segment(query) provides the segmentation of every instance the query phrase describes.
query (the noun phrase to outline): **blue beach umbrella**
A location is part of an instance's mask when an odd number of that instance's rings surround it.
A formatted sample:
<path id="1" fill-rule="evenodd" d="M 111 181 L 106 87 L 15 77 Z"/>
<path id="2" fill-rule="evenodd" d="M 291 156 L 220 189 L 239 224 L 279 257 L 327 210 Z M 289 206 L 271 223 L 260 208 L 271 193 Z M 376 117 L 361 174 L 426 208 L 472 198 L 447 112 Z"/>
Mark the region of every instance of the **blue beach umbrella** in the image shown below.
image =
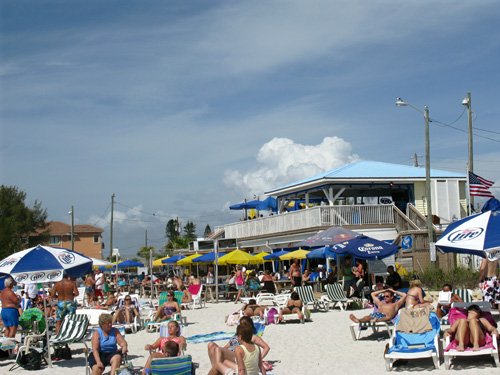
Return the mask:
<path id="1" fill-rule="evenodd" d="M 134 261 L 132 260 L 126 260 L 119 263 L 118 264 L 118 268 L 122 268 L 139 267 L 143 267 L 144 265 L 143 263 Z"/>
<path id="2" fill-rule="evenodd" d="M 180 260 L 186 258 L 186 256 L 185 256 L 181 254 L 165 259 L 162 260 L 161 263 L 166 264 L 175 264 Z"/>
<path id="3" fill-rule="evenodd" d="M 307 254 L 306 257 L 308 259 L 318 259 L 335 258 L 337 254 L 334 252 L 330 251 L 328 246 L 326 246 L 314 250 Z"/>
<path id="4" fill-rule="evenodd" d="M 198 257 L 192 260 L 193 263 L 213 263 L 215 260 L 215 252 L 212 252 L 205 254 Z M 219 258 L 225 255 L 225 253 L 219 253 L 218 259 Z"/>
<path id="5" fill-rule="evenodd" d="M 358 259 L 371 260 L 376 260 L 388 257 L 397 253 L 399 249 L 399 246 L 391 244 L 365 236 L 359 236 L 353 239 L 336 244 L 330 247 L 331 251 L 341 256 L 350 255 Z"/>
<path id="6" fill-rule="evenodd" d="M 488 211 L 481 214 L 470 216 L 455 222 L 449 225 L 436 243 L 436 246 L 444 252 L 450 252 L 477 255 L 492 261 L 500 259 L 500 212 L 496 211 Z"/>
<path id="7" fill-rule="evenodd" d="M 282 250 L 281 251 L 270 254 L 263 257 L 264 260 L 280 260 L 280 256 L 288 254 L 291 251 Z"/>

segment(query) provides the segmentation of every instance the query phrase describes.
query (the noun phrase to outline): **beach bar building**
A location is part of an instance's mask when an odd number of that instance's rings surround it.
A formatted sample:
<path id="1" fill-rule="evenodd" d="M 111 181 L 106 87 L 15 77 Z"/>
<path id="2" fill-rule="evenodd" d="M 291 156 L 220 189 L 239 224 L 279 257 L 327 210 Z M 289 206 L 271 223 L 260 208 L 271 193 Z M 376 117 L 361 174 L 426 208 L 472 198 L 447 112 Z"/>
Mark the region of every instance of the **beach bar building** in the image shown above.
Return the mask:
<path id="1" fill-rule="evenodd" d="M 276 197 L 278 204 L 278 214 L 229 224 L 216 228 L 211 238 L 230 240 L 240 248 L 246 248 L 256 252 L 289 247 L 302 240 L 332 226 L 341 226 L 380 240 L 389 241 L 399 244 L 407 236 L 411 236 L 412 247 L 400 251 L 399 260 L 412 269 L 424 268 L 430 264 L 429 249 L 426 221 L 425 168 L 372 161 L 359 161 L 268 191 L 266 195 Z M 467 216 L 466 174 L 431 169 L 431 187 L 432 219 L 437 239 L 448 223 Z M 455 261 L 453 255 L 438 255 L 438 261 L 441 268 L 451 267 Z M 292 202 L 302 202 L 303 209 L 288 211 Z"/>

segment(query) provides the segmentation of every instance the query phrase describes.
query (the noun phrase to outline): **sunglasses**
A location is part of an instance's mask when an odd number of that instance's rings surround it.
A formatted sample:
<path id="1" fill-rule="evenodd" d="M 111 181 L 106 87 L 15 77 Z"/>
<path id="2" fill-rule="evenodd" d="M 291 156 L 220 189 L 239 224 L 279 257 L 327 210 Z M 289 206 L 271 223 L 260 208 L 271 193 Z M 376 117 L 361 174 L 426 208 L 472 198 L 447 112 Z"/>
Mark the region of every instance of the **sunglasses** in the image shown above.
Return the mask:
<path id="1" fill-rule="evenodd" d="M 169 297 L 174 297 L 174 295 L 170 294 L 166 295 Z"/>
<path id="2" fill-rule="evenodd" d="M 126 298 L 125 301 L 131 301 L 131 299 L 130 298 Z"/>

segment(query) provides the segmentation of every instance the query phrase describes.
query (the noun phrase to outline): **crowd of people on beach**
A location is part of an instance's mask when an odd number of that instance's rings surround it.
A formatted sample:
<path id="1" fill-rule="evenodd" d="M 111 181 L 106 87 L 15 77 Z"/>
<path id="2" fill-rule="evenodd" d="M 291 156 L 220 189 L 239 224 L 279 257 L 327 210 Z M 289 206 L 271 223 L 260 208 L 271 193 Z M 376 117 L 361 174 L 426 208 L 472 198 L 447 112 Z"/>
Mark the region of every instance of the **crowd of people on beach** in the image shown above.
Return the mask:
<path id="1" fill-rule="evenodd" d="M 369 298 L 375 308 L 374 312 L 360 317 L 350 314 L 350 319 L 355 323 L 391 321 L 404 308 L 432 308 L 432 299 L 425 297 L 421 281 L 416 278 L 410 281 L 409 288 L 403 288 L 404 283 L 393 265 L 388 266 L 385 280 L 378 276 L 370 283 L 365 262 L 358 260 L 353 264 L 351 258 L 345 258 L 343 263 L 338 266 L 334 260 L 330 263 L 328 271 L 322 267 L 302 270 L 300 259 L 293 260 L 288 271 L 280 270 L 275 272 L 239 265 L 229 272 L 223 284 L 227 287 L 234 286 L 236 304 L 244 294 L 251 297 L 262 291 L 276 293 L 275 282 L 287 280 L 291 288 L 316 282 L 320 285 L 337 282 L 338 275 L 343 278 L 346 296 L 364 297 L 363 291 L 365 283 L 373 285 Z M 87 307 L 113 311 L 113 315 L 106 313 L 99 316 L 99 327 L 93 332 L 91 340 L 92 351 L 88 359 L 93 374 L 100 375 L 108 365 L 112 372 L 119 367 L 123 356 L 129 351 L 127 342 L 115 325 L 130 323 L 139 315 L 139 301 L 121 289 L 120 278 L 114 280 L 115 292 L 110 291 L 110 281 L 98 268 L 82 280 L 85 290 Z M 15 338 L 19 324 L 19 318 L 28 309 L 37 309 L 54 323 L 54 329 L 57 334 L 65 316 L 76 312 L 77 306 L 75 299 L 79 294 L 76 282 L 65 275 L 63 279 L 52 286 L 48 292 L 39 293 L 36 285 L 26 284 L 23 290 L 13 291 L 16 284 L 10 277 L 5 280 L 5 288 L 1 293 L 2 310 L 1 314 L 5 337 Z M 266 307 L 258 304 L 255 298 L 250 298 L 242 307 L 235 334 L 223 348 L 212 342 L 208 344 L 208 355 L 211 365 L 210 374 L 231 374 L 243 367 L 247 374 L 266 374 L 266 364 L 263 360 L 270 350 L 269 345 L 257 335 L 253 317 L 263 319 Z M 181 333 L 182 326 L 172 318 L 182 310 L 182 304 L 194 301 L 188 287 L 214 283 L 213 267 L 199 278 L 194 273 L 189 276 L 170 274 L 163 279 L 152 280 L 149 276 L 143 274 L 131 281 L 146 287 L 152 282 L 165 283 L 166 299 L 157 309 L 152 318 L 152 322 L 168 322 L 168 334 L 145 346 L 144 350 L 151 351 L 141 373 L 149 374 L 151 359 L 183 355 L 187 348 L 186 338 Z M 466 316 L 455 321 L 445 332 L 445 336 L 451 335 L 460 352 L 469 346 L 478 351 L 483 344 L 486 333 L 500 338 L 495 323 L 487 319 L 476 304 L 468 307 Z M 484 260 L 480 270 L 480 283 L 484 300 L 498 308 L 500 301 L 500 285 L 498 277 L 498 263 Z M 297 314 L 302 321 L 303 304 L 297 292 L 292 291 L 286 305 L 279 311 L 278 322 L 287 314 Z M 449 303 L 438 303 L 435 312 L 440 319 L 449 314 L 453 302 L 463 302 L 450 284 L 444 284 L 441 291 L 450 293 Z M 182 292 L 181 304 L 175 297 L 175 292 Z"/>

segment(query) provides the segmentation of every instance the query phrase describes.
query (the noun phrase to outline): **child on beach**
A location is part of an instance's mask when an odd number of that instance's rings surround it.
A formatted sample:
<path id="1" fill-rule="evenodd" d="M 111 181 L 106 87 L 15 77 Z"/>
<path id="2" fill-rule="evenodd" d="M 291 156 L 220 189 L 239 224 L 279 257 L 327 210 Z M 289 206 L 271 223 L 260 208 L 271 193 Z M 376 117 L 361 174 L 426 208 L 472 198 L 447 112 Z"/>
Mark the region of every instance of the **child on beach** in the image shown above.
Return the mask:
<path id="1" fill-rule="evenodd" d="M 247 325 L 239 325 L 237 329 L 237 334 L 240 345 L 235 348 L 235 354 L 238 371 L 238 375 L 259 375 L 259 370 L 262 375 L 266 375 L 266 371 L 263 364 L 260 349 L 257 345 L 252 342 L 253 333 L 251 327 Z M 219 372 L 225 375 L 231 375 L 235 374 L 234 369 L 227 366 L 226 361 L 217 363 L 217 368 Z"/>
<path id="2" fill-rule="evenodd" d="M 143 370 L 142 375 L 145 375 L 150 373 L 151 369 L 151 359 L 156 358 L 175 357 L 179 355 L 179 344 L 173 341 L 167 341 L 162 348 L 162 351 L 151 354 L 148 359 Z"/>

